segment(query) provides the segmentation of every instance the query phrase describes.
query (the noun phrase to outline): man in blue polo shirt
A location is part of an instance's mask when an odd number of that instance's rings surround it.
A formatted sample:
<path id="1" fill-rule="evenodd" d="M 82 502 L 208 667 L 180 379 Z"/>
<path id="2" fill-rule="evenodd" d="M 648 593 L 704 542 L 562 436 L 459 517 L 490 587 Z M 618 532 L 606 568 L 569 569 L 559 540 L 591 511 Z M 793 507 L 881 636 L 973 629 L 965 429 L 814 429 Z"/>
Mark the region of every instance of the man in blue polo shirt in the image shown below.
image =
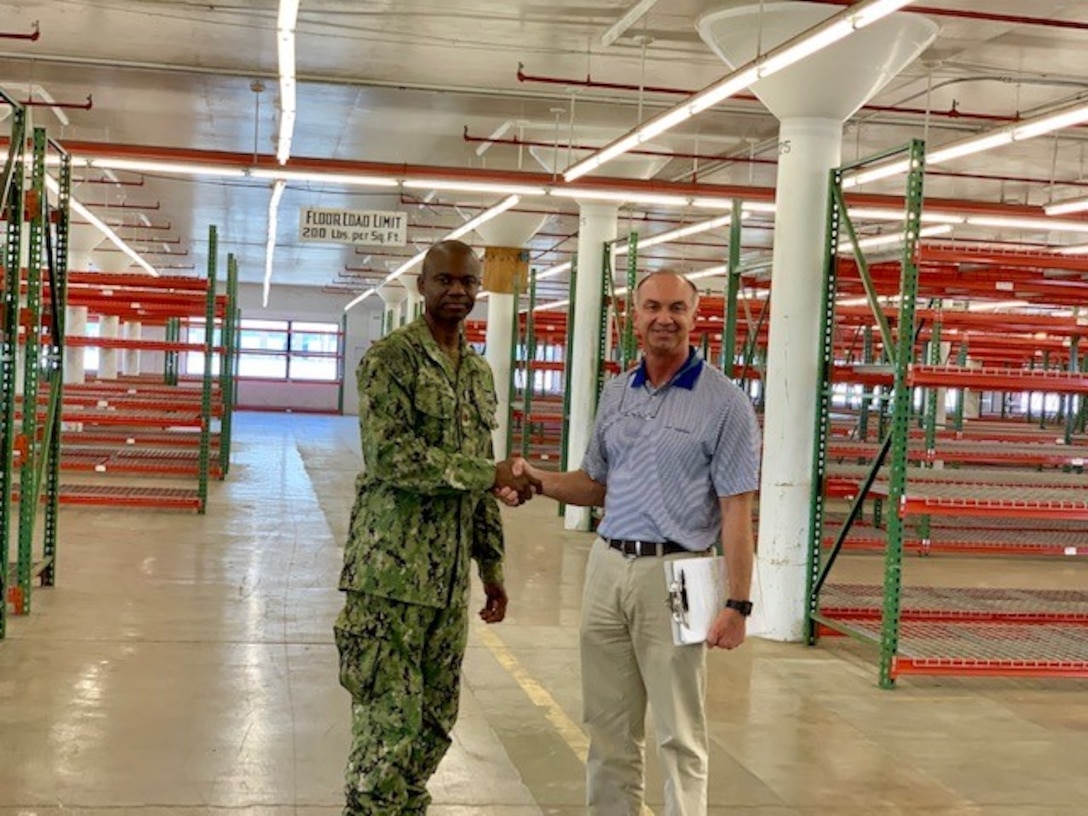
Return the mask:
<path id="1" fill-rule="evenodd" d="M 707 811 L 708 737 L 705 709 L 706 663 L 703 644 L 674 646 L 662 560 L 711 556 L 719 539 L 724 550 L 729 598 L 708 632 L 707 646 L 732 649 L 744 642 L 753 562 L 752 502 L 758 484 L 759 430 L 750 402 L 741 390 L 698 356 L 689 343 L 699 299 L 694 284 L 675 272 L 657 272 L 642 279 L 636 290 L 634 319 L 644 355 L 638 367 L 609 381 L 603 392 L 591 440 L 580 468 L 560 474 L 538 469 L 521 460 L 514 468 L 540 480 L 543 494 L 570 505 L 604 506 L 605 512 L 587 566 L 582 612 L 581 645 L 584 717 L 590 739 L 587 767 L 587 800 L 592 812 L 601 816 L 638 816 L 644 793 L 643 753 L 646 706 L 650 705 L 665 778 L 666 816 L 705 816 Z"/>

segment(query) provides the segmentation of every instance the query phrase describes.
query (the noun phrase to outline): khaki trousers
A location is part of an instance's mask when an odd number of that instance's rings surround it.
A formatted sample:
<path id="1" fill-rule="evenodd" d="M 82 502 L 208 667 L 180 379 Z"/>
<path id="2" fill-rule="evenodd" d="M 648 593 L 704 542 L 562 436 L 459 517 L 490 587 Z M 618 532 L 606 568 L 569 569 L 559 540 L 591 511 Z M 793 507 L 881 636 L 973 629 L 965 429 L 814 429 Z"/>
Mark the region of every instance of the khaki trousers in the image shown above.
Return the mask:
<path id="1" fill-rule="evenodd" d="M 596 816 L 639 816 L 644 796 L 644 747 L 646 708 L 649 703 L 665 778 L 666 816 L 704 816 L 707 812 L 708 738 L 705 712 L 706 664 L 704 644 L 674 646 L 671 633 L 671 614 L 668 605 L 663 561 L 701 556 L 684 554 L 661 557 L 628 558 L 598 539 L 593 545 L 587 567 L 581 625 L 581 657 L 585 722 L 590 740 L 587 768 L 587 804 Z"/>

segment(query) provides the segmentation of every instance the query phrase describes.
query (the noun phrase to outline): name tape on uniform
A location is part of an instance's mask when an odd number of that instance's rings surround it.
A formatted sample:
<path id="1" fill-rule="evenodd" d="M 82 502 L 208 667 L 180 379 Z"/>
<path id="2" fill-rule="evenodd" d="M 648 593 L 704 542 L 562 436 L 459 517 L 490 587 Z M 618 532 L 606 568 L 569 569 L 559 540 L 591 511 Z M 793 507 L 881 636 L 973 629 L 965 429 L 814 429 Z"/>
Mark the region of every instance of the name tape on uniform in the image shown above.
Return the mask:
<path id="1" fill-rule="evenodd" d="M 299 241 L 304 242 L 339 243 L 363 246 L 381 246 L 402 247 L 406 245 L 407 231 L 407 214 L 399 211 L 366 211 L 320 208 L 302 208 L 299 217 Z"/>

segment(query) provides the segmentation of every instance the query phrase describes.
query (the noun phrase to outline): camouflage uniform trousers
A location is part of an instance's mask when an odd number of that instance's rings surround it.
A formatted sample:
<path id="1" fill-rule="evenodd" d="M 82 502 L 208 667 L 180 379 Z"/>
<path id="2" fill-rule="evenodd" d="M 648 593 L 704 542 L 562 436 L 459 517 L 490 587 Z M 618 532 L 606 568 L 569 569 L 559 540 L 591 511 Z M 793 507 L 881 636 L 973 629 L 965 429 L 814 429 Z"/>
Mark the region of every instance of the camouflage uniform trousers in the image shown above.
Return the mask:
<path id="1" fill-rule="evenodd" d="M 345 816 L 423 816 L 431 799 L 425 787 L 451 743 L 450 734 L 458 713 L 461 666 L 467 642 L 468 622 L 466 593 L 455 592 L 450 607 L 438 608 L 401 602 L 378 596 L 349 591 L 334 629 L 340 660 L 340 682 L 352 695 L 352 743 L 345 773 Z"/>

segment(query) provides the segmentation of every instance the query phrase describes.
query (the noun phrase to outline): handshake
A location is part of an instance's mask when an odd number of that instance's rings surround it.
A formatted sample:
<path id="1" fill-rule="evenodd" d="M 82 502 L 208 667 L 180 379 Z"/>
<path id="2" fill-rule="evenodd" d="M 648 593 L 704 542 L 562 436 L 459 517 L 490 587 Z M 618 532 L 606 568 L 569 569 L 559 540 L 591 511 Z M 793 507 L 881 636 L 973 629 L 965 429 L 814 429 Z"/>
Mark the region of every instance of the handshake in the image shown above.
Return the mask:
<path id="1" fill-rule="evenodd" d="M 497 498 L 509 506 L 518 506 L 530 500 L 534 494 L 543 494 L 543 485 L 538 473 L 521 456 L 514 456 L 495 464 L 495 481 L 491 489 Z"/>

